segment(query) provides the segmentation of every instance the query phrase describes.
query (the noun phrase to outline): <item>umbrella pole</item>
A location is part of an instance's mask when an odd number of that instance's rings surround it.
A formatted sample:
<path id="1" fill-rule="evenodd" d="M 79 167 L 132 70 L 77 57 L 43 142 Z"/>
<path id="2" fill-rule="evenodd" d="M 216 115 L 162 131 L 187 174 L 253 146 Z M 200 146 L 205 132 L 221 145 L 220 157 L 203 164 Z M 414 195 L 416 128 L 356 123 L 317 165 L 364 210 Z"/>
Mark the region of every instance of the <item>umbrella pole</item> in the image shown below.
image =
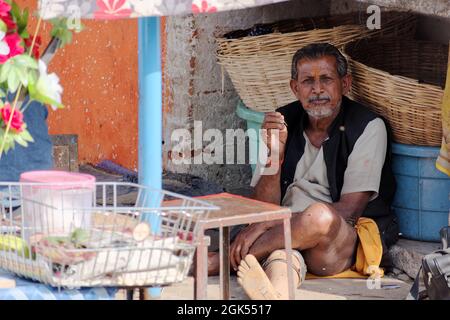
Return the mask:
<path id="1" fill-rule="evenodd" d="M 156 17 L 150 17 L 146 18 L 139 18 L 138 24 L 139 28 L 138 32 L 139 78 L 139 145 L 138 149 L 139 157 L 139 183 L 143 185 L 158 189 L 162 189 L 162 84 L 161 61 L 160 24 L 160 18 Z M 150 222 L 154 233 L 159 232 L 160 221 L 156 215 L 149 214 L 145 219 Z M 161 293 L 161 288 L 150 288 L 147 293 L 149 298 L 158 298 Z M 144 204 L 150 207 L 158 207 L 160 199 L 154 199 L 157 197 L 149 197 L 149 203 Z"/>

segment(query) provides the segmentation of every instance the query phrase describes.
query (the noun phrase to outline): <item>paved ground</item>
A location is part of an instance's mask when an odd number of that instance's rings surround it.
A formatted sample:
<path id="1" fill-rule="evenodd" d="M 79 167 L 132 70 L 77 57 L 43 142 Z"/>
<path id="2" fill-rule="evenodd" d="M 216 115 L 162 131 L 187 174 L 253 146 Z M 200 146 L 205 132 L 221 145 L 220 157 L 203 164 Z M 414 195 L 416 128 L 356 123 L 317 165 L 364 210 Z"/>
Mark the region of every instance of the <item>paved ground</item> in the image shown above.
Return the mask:
<path id="1" fill-rule="evenodd" d="M 302 286 L 296 290 L 296 300 L 380 300 L 384 299 L 393 300 L 401 300 L 406 298 L 411 285 L 396 279 L 384 277 L 381 281 L 379 289 L 369 289 L 366 280 L 356 279 L 322 279 L 306 280 Z M 193 300 L 193 277 L 188 277 L 183 283 L 177 284 L 164 288 L 162 294 L 161 299 L 168 300 Z M 219 286 L 219 277 L 210 277 L 208 285 L 208 299 L 215 300 L 220 299 Z M 237 282 L 235 277 L 231 278 L 231 296 L 232 300 L 247 300 L 248 298 Z"/>

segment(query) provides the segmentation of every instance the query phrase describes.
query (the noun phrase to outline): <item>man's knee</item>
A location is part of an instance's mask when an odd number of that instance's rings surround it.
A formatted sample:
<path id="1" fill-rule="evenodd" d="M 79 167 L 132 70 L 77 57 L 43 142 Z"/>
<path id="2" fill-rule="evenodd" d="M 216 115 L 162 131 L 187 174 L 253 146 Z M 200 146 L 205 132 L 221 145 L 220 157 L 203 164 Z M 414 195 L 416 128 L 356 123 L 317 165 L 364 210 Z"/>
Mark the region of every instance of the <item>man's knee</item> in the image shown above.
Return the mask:
<path id="1" fill-rule="evenodd" d="M 315 203 L 307 208 L 303 214 L 309 219 L 308 224 L 316 231 L 318 235 L 326 236 L 333 230 L 337 223 L 339 223 L 339 218 L 336 214 L 330 207 L 325 204 L 319 203 Z"/>
<path id="2" fill-rule="evenodd" d="M 267 261 L 278 260 L 286 260 L 287 257 L 286 250 L 282 249 L 280 249 L 272 252 L 267 259 Z"/>

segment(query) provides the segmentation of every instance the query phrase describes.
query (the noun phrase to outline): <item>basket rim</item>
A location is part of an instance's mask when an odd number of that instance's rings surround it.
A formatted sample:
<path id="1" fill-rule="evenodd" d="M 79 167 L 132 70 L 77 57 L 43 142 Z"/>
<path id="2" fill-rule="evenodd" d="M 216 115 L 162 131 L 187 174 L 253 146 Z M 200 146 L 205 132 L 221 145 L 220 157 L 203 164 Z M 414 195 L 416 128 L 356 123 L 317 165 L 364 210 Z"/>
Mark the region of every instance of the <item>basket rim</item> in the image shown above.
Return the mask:
<path id="1" fill-rule="evenodd" d="M 314 28 L 314 29 L 298 31 L 282 33 L 283 32 L 274 32 L 262 35 L 254 36 L 249 36 L 232 39 L 228 39 L 223 37 L 217 37 L 215 41 L 220 41 L 220 43 L 241 42 L 256 40 L 256 39 L 269 38 L 275 36 L 281 36 L 286 37 L 304 34 L 309 34 L 313 32 L 335 31 L 337 29 L 359 29 L 363 30 L 367 29 L 362 26 L 355 24 L 349 24 L 347 25 L 341 25 L 328 28 Z"/>
<path id="2" fill-rule="evenodd" d="M 226 33 L 215 37 L 216 41 L 219 41 L 223 43 L 238 42 L 260 38 L 275 35 L 292 35 L 297 34 L 308 33 L 319 30 L 322 31 L 327 31 L 332 30 L 336 28 L 343 27 L 355 27 L 364 30 L 368 29 L 364 26 L 359 24 L 351 23 L 349 24 L 344 24 L 331 27 L 323 28 L 315 28 L 307 30 L 298 31 L 290 32 L 272 32 L 267 34 L 255 36 L 247 36 L 236 38 L 231 38 L 229 39 L 225 37 L 224 38 L 225 34 L 232 32 L 232 31 Z M 389 14 L 396 14 L 397 16 L 387 21 L 392 22 L 398 19 L 400 20 L 406 18 L 417 19 L 419 16 L 410 10 L 400 10 L 390 10 L 383 12 Z M 312 17 L 302 17 L 292 20 L 301 20 L 306 19 L 310 20 L 328 18 L 335 16 L 350 17 L 362 13 L 358 11 L 353 12 L 340 14 L 335 15 L 329 14 Z"/>
<path id="3" fill-rule="evenodd" d="M 349 65 L 354 64 L 358 67 L 367 69 L 367 70 L 384 76 L 390 78 L 398 80 L 403 80 L 415 85 L 417 87 L 421 89 L 430 89 L 439 91 L 441 94 L 446 89 L 441 86 L 437 85 L 428 83 L 420 83 L 419 80 L 407 76 L 397 75 L 385 70 L 370 66 L 352 57 L 348 51 L 348 47 L 355 44 L 355 41 L 344 45 L 342 51 L 343 55 L 347 58 Z M 435 41 L 431 41 L 415 39 L 408 39 L 388 38 L 386 39 L 365 39 L 368 41 L 379 44 L 384 44 L 396 42 L 397 43 L 406 43 L 411 44 L 411 40 L 414 43 L 435 44 L 437 46 L 447 47 L 450 52 L 450 45 L 443 44 Z M 441 109 L 440 105 L 438 108 Z"/>
<path id="4" fill-rule="evenodd" d="M 356 60 L 351 59 L 348 59 L 349 63 L 353 63 L 362 66 L 368 70 L 373 71 L 377 73 L 382 73 L 388 77 L 398 79 L 402 79 L 408 81 L 421 88 L 422 89 L 426 89 L 424 88 L 437 90 L 443 93 L 444 89 L 443 88 L 437 85 L 430 84 L 426 83 L 421 83 L 416 79 L 410 77 L 398 75 L 395 75 L 387 71 L 386 71 L 372 67 L 369 66 L 363 63 Z"/>

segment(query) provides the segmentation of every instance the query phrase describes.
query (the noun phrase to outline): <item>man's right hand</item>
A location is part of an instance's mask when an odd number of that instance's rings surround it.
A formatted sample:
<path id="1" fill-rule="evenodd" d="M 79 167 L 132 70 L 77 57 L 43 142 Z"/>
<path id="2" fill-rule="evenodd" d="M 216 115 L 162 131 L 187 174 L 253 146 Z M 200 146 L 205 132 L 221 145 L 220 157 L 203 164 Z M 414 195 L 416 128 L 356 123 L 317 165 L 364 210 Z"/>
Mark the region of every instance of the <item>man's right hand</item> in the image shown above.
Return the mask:
<path id="1" fill-rule="evenodd" d="M 273 226 L 280 222 L 278 221 L 268 221 L 264 222 L 256 223 L 249 225 L 238 234 L 235 239 L 231 245 L 230 250 L 230 258 L 231 266 L 236 271 L 241 261 L 241 260 L 245 258 L 254 242 L 266 231 Z"/>
<path id="2" fill-rule="evenodd" d="M 269 150 L 271 155 L 278 154 L 279 160 L 283 160 L 284 156 L 286 141 L 287 141 L 288 131 L 286 126 L 284 117 L 281 113 L 277 112 L 266 112 L 265 115 L 264 121 L 262 125 L 262 129 L 266 129 L 267 131 L 265 135 L 263 135 L 263 141 L 267 146 Z M 278 139 L 275 139 L 274 131 L 278 131 Z M 272 145 L 272 142 L 276 144 Z M 274 136 L 274 139 L 271 137 Z"/>

